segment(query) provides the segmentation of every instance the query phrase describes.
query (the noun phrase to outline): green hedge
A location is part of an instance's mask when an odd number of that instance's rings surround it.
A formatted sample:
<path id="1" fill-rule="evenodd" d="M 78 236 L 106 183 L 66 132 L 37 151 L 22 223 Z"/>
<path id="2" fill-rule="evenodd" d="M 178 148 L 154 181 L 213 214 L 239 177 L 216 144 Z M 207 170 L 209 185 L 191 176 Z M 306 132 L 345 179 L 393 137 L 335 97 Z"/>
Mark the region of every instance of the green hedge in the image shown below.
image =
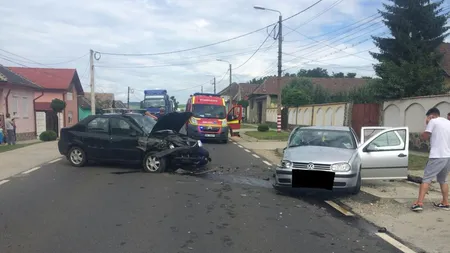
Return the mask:
<path id="1" fill-rule="evenodd" d="M 257 130 L 260 132 L 265 132 L 269 131 L 269 126 L 266 124 L 260 124 L 259 126 L 258 124 Z"/>
<path id="2" fill-rule="evenodd" d="M 40 134 L 39 139 L 42 141 L 53 141 L 57 139 L 57 135 L 55 131 L 49 130 L 51 131 L 45 131 Z"/>

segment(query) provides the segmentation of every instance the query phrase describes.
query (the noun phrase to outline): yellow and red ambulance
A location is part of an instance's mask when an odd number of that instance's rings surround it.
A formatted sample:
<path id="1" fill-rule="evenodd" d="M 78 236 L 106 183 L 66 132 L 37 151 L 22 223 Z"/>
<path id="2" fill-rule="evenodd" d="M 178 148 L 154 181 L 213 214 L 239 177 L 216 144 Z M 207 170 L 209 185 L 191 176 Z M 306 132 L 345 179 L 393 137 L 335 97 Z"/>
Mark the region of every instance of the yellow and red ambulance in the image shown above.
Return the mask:
<path id="1" fill-rule="evenodd" d="M 225 100 L 220 95 L 205 93 L 194 93 L 188 100 L 186 106 L 186 111 L 192 112 L 193 115 L 190 119 L 186 126 L 187 135 L 192 138 L 203 140 L 218 140 L 224 143 L 228 143 L 228 134 L 231 130 L 239 130 L 242 120 L 242 106 L 238 105 L 234 105 L 228 112 L 226 111 Z"/>

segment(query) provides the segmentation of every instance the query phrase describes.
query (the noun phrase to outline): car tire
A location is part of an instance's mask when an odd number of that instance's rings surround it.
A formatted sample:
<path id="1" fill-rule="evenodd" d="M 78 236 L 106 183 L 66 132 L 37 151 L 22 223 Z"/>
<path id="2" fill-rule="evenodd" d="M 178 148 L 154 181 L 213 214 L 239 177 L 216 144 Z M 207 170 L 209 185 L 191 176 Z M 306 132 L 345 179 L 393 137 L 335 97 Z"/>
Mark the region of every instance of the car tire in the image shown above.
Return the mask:
<path id="1" fill-rule="evenodd" d="M 77 146 L 73 146 L 69 151 L 67 157 L 72 166 L 77 167 L 83 167 L 87 162 L 87 158 L 85 153 L 83 149 Z"/>
<path id="2" fill-rule="evenodd" d="M 143 164 L 143 168 L 144 172 L 151 173 L 160 173 L 164 172 L 167 166 L 167 161 L 165 157 L 159 158 L 155 157 L 154 154 L 150 153 L 149 153 L 144 157 Z"/>
<path id="3" fill-rule="evenodd" d="M 358 173 L 358 177 L 357 181 L 356 186 L 351 189 L 350 192 L 352 195 L 356 195 L 360 192 L 361 188 L 362 181 L 361 176 L 361 172 Z"/>

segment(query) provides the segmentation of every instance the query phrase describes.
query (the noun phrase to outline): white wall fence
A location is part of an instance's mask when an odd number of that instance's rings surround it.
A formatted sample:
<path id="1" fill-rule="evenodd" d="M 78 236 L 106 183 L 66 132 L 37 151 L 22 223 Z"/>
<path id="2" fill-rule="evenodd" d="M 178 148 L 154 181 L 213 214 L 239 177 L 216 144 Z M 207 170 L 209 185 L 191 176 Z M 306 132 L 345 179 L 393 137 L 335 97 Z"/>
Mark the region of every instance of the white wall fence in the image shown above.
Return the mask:
<path id="1" fill-rule="evenodd" d="M 292 125 L 327 126 L 342 126 L 346 125 L 347 113 L 351 105 L 347 103 L 330 103 L 328 104 L 311 105 L 292 108 L 288 108 L 288 125 Z M 266 110 L 266 122 L 276 122 L 277 116 L 277 108 L 271 108 Z"/>
<path id="2" fill-rule="evenodd" d="M 437 107 L 440 111 L 442 117 L 447 117 L 447 115 L 450 111 L 450 95 L 446 94 L 442 95 L 437 95 L 433 96 L 419 97 L 387 101 L 383 103 L 383 126 L 389 126 L 394 127 L 405 126 L 409 127 L 410 132 L 422 132 L 425 127 L 425 115 L 428 110 L 433 107 Z"/>

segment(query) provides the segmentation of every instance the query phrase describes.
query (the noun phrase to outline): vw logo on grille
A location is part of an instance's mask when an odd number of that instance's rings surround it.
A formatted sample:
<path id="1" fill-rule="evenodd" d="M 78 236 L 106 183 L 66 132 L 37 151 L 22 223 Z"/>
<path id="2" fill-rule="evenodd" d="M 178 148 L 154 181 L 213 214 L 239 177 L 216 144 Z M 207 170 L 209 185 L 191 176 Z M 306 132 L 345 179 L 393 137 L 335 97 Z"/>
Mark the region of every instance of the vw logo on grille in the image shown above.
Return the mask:
<path id="1" fill-rule="evenodd" d="M 314 169 L 314 164 L 313 163 L 309 163 L 307 166 L 307 169 L 311 170 Z"/>

